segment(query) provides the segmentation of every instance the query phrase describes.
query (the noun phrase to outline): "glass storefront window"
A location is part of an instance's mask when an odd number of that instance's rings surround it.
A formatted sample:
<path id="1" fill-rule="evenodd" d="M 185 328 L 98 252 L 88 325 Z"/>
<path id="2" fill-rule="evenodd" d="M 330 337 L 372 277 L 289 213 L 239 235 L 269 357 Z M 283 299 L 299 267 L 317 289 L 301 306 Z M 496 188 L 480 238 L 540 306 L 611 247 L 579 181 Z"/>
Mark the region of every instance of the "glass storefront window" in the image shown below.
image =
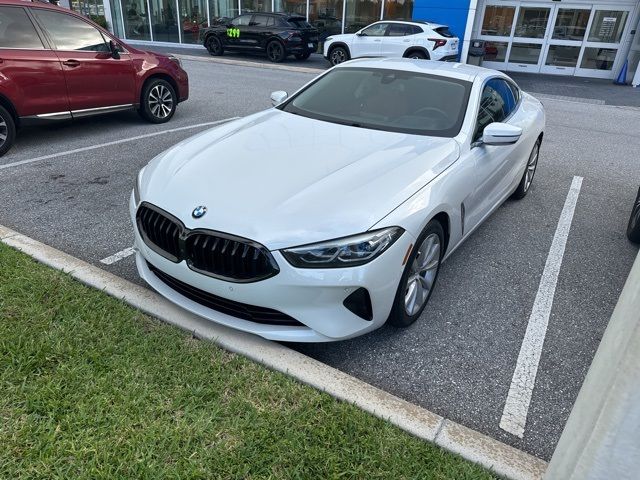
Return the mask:
<path id="1" fill-rule="evenodd" d="M 207 27 L 207 7 L 206 0 L 179 0 L 180 17 L 182 32 L 182 43 L 198 44 L 201 43 L 200 35 L 200 31 Z"/>
<path id="2" fill-rule="evenodd" d="M 546 61 L 546 65 L 564 67 L 576 67 L 580 51 L 580 47 L 576 46 L 554 45 L 550 45 L 549 48 Z"/>
<path id="3" fill-rule="evenodd" d="M 568 9 L 560 8 L 558 12 L 553 32 L 553 39 L 580 41 L 584 39 L 591 11 L 587 9 Z"/>
<path id="4" fill-rule="evenodd" d="M 124 38 L 124 33 L 123 29 L 124 27 L 121 20 L 123 16 L 121 12 L 122 5 L 120 0 L 110 0 L 110 3 L 112 15 L 112 24 L 108 25 L 112 30 L 115 35 L 119 38 Z"/>
<path id="5" fill-rule="evenodd" d="M 589 69 L 606 70 L 612 70 L 613 65 L 616 57 L 617 51 L 616 49 L 601 48 L 593 47 L 587 47 L 584 51 L 582 60 L 579 68 Z"/>
<path id="6" fill-rule="evenodd" d="M 481 32 L 482 35 L 493 36 L 510 36 L 515 12 L 515 7 L 511 6 L 503 6 L 487 5 L 485 11 Z"/>
<path id="7" fill-rule="evenodd" d="M 374 22 L 380 20 L 381 6 L 380 0 L 346 0 L 346 8 L 345 33 L 354 33 Z"/>
<path id="8" fill-rule="evenodd" d="M 589 34 L 588 41 L 592 42 L 613 43 L 619 43 L 621 39 L 628 16 L 628 11 L 596 10 Z"/>
<path id="9" fill-rule="evenodd" d="M 209 8 L 210 22 L 212 26 L 217 25 L 225 25 L 229 23 L 231 19 L 235 17 L 239 14 L 238 7 L 238 0 L 209 0 Z"/>
<path id="10" fill-rule="evenodd" d="M 519 11 L 518 18 L 516 23 L 514 37 L 533 38 L 544 38 L 548 22 L 550 12 L 550 8 L 526 7 L 521 7 Z"/>
<path id="11" fill-rule="evenodd" d="M 241 0 L 242 13 L 259 12 L 272 12 L 272 4 L 271 0 Z"/>
<path id="12" fill-rule="evenodd" d="M 306 9 L 306 0 L 274 0 L 274 12 L 284 12 L 296 14 L 301 16 L 306 17 L 307 14 Z"/>
<path id="13" fill-rule="evenodd" d="M 388 20 L 411 20 L 413 17 L 414 0 L 385 0 L 384 7 L 383 19 Z"/>
<path id="14" fill-rule="evenodd" d="M 506 55 L 508 47 L 508 42 L 495 42 L 487 41 L 485 44 L 484 60 L 494 62 L 504 62 L 506 59 Z"/>
<path id="15" fill-rule="evenodd" d="M 154 41 L 169 42 L 179 42 L 178 21 L 176 9 L 176 5 L 174 0 L 149 0 L 151 8 L 151 22 Z"/>
<path id="16" fill-rule="evenodd" d="M 319 38 L 321 45 L 325 39 L 331 35 L 340 34 L 342 31 L 343 0 L 310 0 L 309 7 L 309 21 L 319 32 Z"/>
<path id="17" fill-rule="evenodd" d="M 530 64 L 538 64 L 542 45 L 541 44 L 523 43 L 513 43 L 509 57 L 509 63 Z"/>
<path id="18" fill-rule="evenodd" d="M 123 7 L 124 31 L 127 39 L 150 40 L 150 31 L 148 19 L 147 4 L 145 0 L 130 0 L 126 2 L 123 0 Z"/>

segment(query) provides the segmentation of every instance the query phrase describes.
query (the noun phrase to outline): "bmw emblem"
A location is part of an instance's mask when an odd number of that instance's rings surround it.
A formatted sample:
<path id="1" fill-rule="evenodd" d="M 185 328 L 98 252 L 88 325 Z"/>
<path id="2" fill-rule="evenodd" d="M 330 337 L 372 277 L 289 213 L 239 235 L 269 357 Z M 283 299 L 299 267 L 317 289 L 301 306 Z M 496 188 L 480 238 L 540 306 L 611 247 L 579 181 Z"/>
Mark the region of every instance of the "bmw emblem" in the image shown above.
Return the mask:
<path id="1" fill-rule="evenodd" d="M 203 217 L 206 213 L 207 212 L 207 208 L 208 207 L 200 205 L 202 206 L 197 206 L 192 212 L 192 217 L 196 219 Z"/>

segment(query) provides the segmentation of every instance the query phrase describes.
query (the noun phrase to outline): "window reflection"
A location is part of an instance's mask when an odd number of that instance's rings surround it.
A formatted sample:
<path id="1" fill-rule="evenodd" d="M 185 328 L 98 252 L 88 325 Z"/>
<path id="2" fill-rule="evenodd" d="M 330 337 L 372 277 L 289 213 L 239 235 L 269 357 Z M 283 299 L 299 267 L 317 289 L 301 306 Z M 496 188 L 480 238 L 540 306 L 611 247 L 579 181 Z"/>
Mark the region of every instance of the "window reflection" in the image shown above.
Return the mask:
<path id="1" fill-rule="evenodd" d="M 486 6 L 481 32 L 482 35 L 495 36 L 510 36 L 515 12 L 515 7 L 507 6 Z"/>
<path id="2" fill-rule="evenodd" d="M 319 38 L 321 45 L 329 35 L 341 34 L 342 30 L 343 0 L 310 0 L 309 9 L 309 21 L 319 32 Z"/>
<path id="3" fill-rule="evenodd" d="M 381 8 L 380 0 L 346 0 L 346 6 L 345 33 L 354 33 L 374 22 L 380 20 Z"/>
<path id="4" fill-rule="evenodd" d="M 383 19 L 390 20 L 411 20 L 413 17 L 414 0 L 385 0 L 384 7 Z"/>
<path id="5" fill-rule="evenodd" d="M 207 27 L 207 9 L 206 0 L 179 0 L 180 13 L 182 33 L 182 42 L 185 43 L 199 44 L 201 42 L 200 35 L 201 30 Z"/>
<path id="6" fill-rule="evenodd" d="M 175 1 L 171 0 L 149 0 L 151 8 L 151 20 L 153 35 L 154 41 L 179 42 L 178 29 L 178 24 Z"/>
<path id="7" fill-rule="evenodd" d="M 231 19 L 239 14 L 238 7 L 238 0 L 209 0 L 210 18 L 210 22 L 212 26 L 217 25 L 225 25 L 229 23 Z"/>
<path id="8" fill-rule="evenodd" d="M 123 11 L 124 24 L 124 29 L 127 39 L 151 40 L 148 21 L 147 2 L 143 0 L 131 0 L 122 4 L 124 4 Z"/>

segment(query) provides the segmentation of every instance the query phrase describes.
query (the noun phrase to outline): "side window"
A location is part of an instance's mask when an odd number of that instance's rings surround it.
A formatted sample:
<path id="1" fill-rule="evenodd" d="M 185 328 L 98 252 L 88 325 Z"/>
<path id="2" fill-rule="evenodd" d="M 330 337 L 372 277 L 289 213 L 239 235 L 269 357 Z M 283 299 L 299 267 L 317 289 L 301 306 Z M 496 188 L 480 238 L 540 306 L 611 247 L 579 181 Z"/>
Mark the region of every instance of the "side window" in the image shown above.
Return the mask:
<path id="1" fill-rule="evenodd" d="M 102 35 L 96 28 L 76 17 L 62 13 L 40 9 L 32 9 L 38 20 L 46 29 L 58 50 L 70 50 L 104 52 L 108 52 L 109 49 Z"/>
<path id="2" fill-rule="evenodd" d="M 419 34 L 424 33 L 424 30 L 420 27 L 416 25 L 411 25 L 410 27 L 411 29 L 411 33 L 409 34 Z"/>
<path id="3" fill-rule="evenodd" d="M 269 17 L 265 15 L 254 15 L 252 20 L 250 24 L 252 26 L 266 27 L 268 24 Z"/>
<path id="4" fill-rule="evenodd" d="M 390 24 L 386 23 L 379 23 L 370 26 L 366 28 L 362 31 L 363 34 L 367 36 L 384 36 L 388 25 Z"/>
<path id="5" fill-rule="evenodd" d="M 485 86 L 481 98 L 474 140 L 478 140 L 481 137 L 485 127 L 491 123 L 496 122 L 502 122 L 512 113 L 516 106 L 517 100 L 514 95 L 511 84 L 503 79 L 494 78 L 489 80 Z"/>
<path id="6" fill-rule="evenodd" d="M 519 102 L 520 98 L 520 91 L 519 89 L 514 83 L 508 82 L 508 84 L 512 92 L 514 99 L 516 105 Z"/>
<path id="7" fill-rule="evenodd" d="M 231 23 L 232 23 L 233 26 L 248 26 L 250 23 L 252 15 L 243 15 L 233 19 Z"/>
<path id="8" fill-rule="evenodd" d="M 275 26 L 275 21 L 274 17 L 268 17 L 267 20 L 266 26 L 269 27 Z"/>
<path id="9" fill-rule="evenodd" d="M 14 7 L 2 6 L 0 9 L 0 48 L 36 49 L 41 50 L 44 46 L 39 37 L 34 26 L 31 22 L 23 8 L 19 7 Z"/>
<path id="10" fill-rule="evenodd" d="M 390 23 L 386 33 L 387 36 L 402 36 L 411 35 L 413 32 L 411 25 L 404 25 L 402 24 Z"/>

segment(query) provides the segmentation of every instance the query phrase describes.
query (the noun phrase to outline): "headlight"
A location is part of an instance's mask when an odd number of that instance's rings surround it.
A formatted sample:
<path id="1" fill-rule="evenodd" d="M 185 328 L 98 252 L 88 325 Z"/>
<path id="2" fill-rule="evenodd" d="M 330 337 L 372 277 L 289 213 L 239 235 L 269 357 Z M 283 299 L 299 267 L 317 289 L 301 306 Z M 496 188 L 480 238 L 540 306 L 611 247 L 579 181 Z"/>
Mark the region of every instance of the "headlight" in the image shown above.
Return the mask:
<path id="1" fill-rule="evenodd" d="M 333 40 L 333 38 L 331 37 L 327 37 L 325 40 L 325 42 L 328 42 Z"/>
<path id="2" fill-rule="evenodd" d="M 349 237 L 283 250 L 281 252 L 288 262 L 296 267 L 305 268 L 342 268 L 363 265 L 375 259 L 393 244 L 402 234 L 404 230 L 398 227 L 391 227 Z"/>
<path id="3" fill-rule="evenodd" d="M 144 171 L 146 167 L 143 167 L 139 172 L 137 176 L 133 191 L 134 198 L 134 202 L 136 207 L 140 204 L 140 187 L 141 181 Z"/>
<path id="4" fill-rule="evenodd" d="M 176 63 L 182 68 L 182 66 L 181 59 L 177 57 L 174 55 L 168 55 L 169 59 Z"/>

